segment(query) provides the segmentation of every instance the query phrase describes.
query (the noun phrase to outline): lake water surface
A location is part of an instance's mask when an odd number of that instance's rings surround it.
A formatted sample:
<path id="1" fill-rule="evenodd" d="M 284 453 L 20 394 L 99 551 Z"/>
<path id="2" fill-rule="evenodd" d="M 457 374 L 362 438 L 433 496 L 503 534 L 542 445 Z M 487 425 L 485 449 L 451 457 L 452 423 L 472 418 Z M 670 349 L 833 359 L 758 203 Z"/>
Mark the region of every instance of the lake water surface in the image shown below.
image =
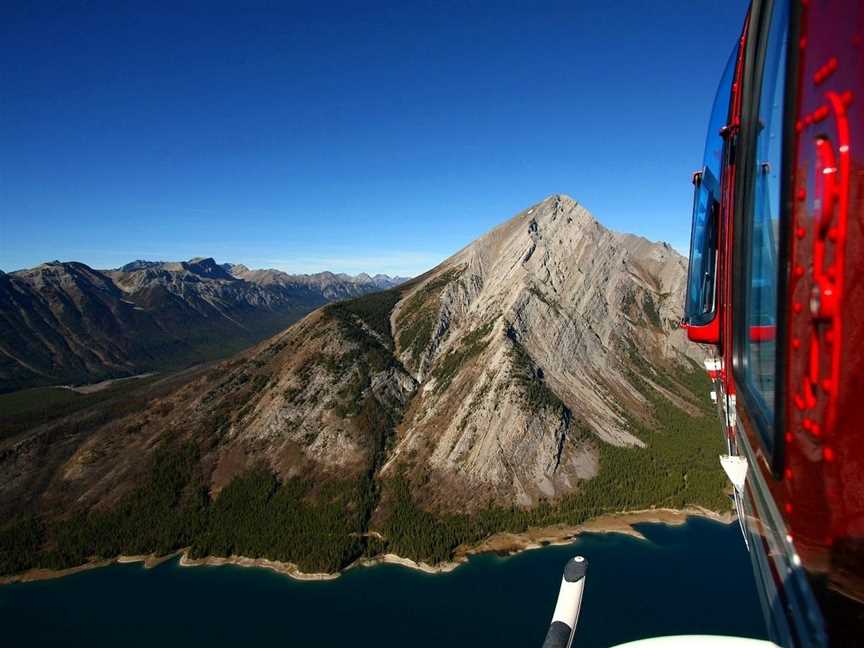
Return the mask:
<path id="1" fill-rule="evenodd" d="M 703 633 L 766 637 L 747 554 L 737 524 L 729 525 L 693 518 L 680 528 L 648 523 L 637 526 L 648 542 L 617 534 L 585 534 L 572 544 L 529 551 L 510 557 L 478 556 L 449 574 L 430 575 L 393 565 L 353 569 L 334 581 L 299 582 L 267 570 L 231 567 L 180 568 L 175 560 L 148 571 L 139 564 L 111 566 L 56 580 L 0 586 L 0 642 L 4 646 L 143 646 L 163 648 L 194 646 L 317 646 L 434 647 L 480 646 L 540 648 L 553 610 L 563 567 L 569 556 L 582 553 L 590 562 L 586 595 L 574 646 L 602 646 L 663 634 Z"/>

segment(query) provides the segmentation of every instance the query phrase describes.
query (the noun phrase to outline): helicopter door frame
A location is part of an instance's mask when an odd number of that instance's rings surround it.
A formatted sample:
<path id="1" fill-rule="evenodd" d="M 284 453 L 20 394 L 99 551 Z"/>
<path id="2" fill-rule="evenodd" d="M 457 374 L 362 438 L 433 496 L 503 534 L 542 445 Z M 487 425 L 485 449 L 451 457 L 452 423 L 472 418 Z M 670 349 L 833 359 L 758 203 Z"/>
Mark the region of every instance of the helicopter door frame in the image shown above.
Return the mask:
<path id="1" fill-rule="evenodd" d="M 755 175 L 759 172 L 756 147 L 760 129 L 759 114 L 769 37 L 773 28 L 768 23 L 781 0 L 760 3 L 760 32 L 756 40 L 757 45 L 749 71 L 742 100 L 742 130 L 739 142 L 738 160 L 739 166 L 733 232 L 732 303 L 734 316 L 732 330 L 732 367 L 739 410 L 747 421 L 748 434 L 751 443 L 757 441 L 760 452 L 774 478 L 780 481 L 783 477 L 786 394 L 785 377 L 787 361 L 787 332 L 789 253 L 793 203 L 793 168 L 795 156 L 795 117 L 797 110 L 798 69 L 796 48 L 789 46 L 798 30 L 798 16 L 791 10 L 786 27 L 787 49 L 782 64 L 785 76 L 781 157 L 778 227 L 778 246 L 774 279 L 776 294 L 775 331 L 772 340 L 775 344 L 774 373 L 776 377 L 773 399 L 773 417 L 766 409 L 763 397 L 752 384 L 750 376 L 749 344 L 770 341 L 760 337 L 761 331 L 753 331 L 748 316 L 753 288 L 751 248 L 753 241 L 757 193 Z"/>

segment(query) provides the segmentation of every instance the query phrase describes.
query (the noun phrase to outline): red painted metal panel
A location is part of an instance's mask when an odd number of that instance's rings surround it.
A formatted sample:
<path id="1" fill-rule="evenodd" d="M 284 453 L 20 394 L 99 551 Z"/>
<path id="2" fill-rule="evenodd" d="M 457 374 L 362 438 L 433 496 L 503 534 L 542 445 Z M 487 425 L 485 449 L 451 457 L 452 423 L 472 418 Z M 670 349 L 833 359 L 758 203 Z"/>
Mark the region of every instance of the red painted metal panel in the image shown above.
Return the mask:
<path id="1" fill-rule="evenodd" d="M 789 393 L 787 466 L 790 472 L 781 496 L 795 507 L 787 522 L 806 568 L 827 578 L 833 588 L 864 600 L 864 102 L 862 44 L 864 13 L 859 2 L 811 1 L 804 5 L 805 37 L 799 45 L 801 81 L 795 147 L 795 200 L 791 266 L 788 365 L 785 386 Z"/>
<path id="2" fill-rule="evenodd" d="M 774 437 L 783 447 L 784 467 L 777 476 L 744 398 L 737 401 L 737 418 L 755 458 L 754 470 L 758 470 L 794 544 L 795 556 L 823 591 L 835 591 L 864 603 L 864 4 L 853 0 L 791 0 L 802 12 L 800 41 L 788 44 L 798 60 L 797 96 L 795 100 L 794 141 L 783 144 L 792 147 L 791 205 L 787 262 L 784 272 L 788 293 L 779 302 L 787 321 L 786 348 L 777 348 L 786 358 L 785 375 L 775 377 L 777 386 L 785 394 L 784 429 Z M 717 344 L 722 362 L 719 376 L 726 394 L 736 396 L 734 332 L 744 314 L 732 312 L 734 292 L 745 287 L 733 285 L 733 228 L 738 159 L 725 167 L 721 184 L 717 317 L 710 330 L 687 329 L 690 340 Z M 743 95 L 750 92 L 743 57 L 739 55 L 727 136 L 734 139 L 740 132 Z M 773 341 L 778 334 L 774 326 L 758 326 L 745 329 L 750 341 Z M 746 52 L 749 16 L 741 40 L 741 53 Z M 734 441 L 735 423 L 725 431 Z"/>

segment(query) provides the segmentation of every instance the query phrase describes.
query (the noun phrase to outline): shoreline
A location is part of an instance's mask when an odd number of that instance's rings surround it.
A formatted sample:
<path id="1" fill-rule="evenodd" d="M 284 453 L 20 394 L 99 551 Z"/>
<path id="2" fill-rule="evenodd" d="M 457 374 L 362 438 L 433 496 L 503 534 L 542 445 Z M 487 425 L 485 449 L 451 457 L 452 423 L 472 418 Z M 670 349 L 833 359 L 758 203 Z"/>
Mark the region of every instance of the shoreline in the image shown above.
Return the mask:
<path id="1" fill-rule="evenodd" d="M 179 556 L 180 567 L 219 566 L 231 565 L 240 567 L 268 569 L 299 581 L 327 581 L 336 579 L 349 570 L 358 567 L 372 567 L 384 564 L 394 564 L 429 574 L 438 574 L 451 572 L 474 556 L 491 553 L 512 556 L 524 551 L 570 544 L 580 535 L 586 533 L 618 533 L 642 540 L 647 540 L 633 525 L 643 523 L 657 523 L 669 526 L 682 526 L 691 517 L 698 517 L 730 525 L 735 519 L 734 512 L 720 513 L 699 507 L 691 507 L 683 509 L 660 508 L 605 514 L 575 526 L 559 524 L 547 527 L 531 528 L 522 533 L 498 532 L 476 545 L 456 547 L 453 560 L 432 565 L 389 553 L 357 560 L 338 572 L 302 572 L 295 563 L 267 559 L 238 556 L 220 557 L 212 556 L 196 559 L 188 557 L 189 547 L 164 555 L 121 555 L 114 558 L 96 561 L 62 570 L 38 568 L 10 576 L 0 577 L 0 585 L 51 580 L 115 564 L 143 563 L 144 569 L 151 569 Z"/>
<path id="2" fill-rule="evenodd" d="M 699 507 L 690 507 L 683 509 L 658 508 L 605 514 L 591 519 L 580 525 L 572 526 L 559 524 L 548 527 L 533 528 L 518 534 L 502 532 L 493 535 L 477 545 L 465 548 L 457 548 L 456 555 L 470 556 L 486 553 L 494 553 L 512 555 L 525 551 L 546 547 L 570 544 L 582 533 L 614 533 L 626 535 L 642 540 L 648 539 L 632 526 L 643 523 L 655 523 L 670 526 L 680 526 L 686 523 L 688 518 L 693 517 L 708 519 L 719 523 L 730 524 L 736 520 L 734 512 L 720 513 Z"/>

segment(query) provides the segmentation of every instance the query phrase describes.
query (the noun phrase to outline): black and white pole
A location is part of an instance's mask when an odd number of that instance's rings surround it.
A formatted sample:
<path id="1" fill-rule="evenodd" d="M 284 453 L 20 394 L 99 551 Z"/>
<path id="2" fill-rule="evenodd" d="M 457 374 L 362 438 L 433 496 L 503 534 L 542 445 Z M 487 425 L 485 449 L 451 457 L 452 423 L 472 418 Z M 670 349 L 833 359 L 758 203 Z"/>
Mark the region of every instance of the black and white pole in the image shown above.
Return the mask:
<path id="1" fill-rule="evenodd" d="M 566 564 L 553 617 L 542 648 L 570 648 L 572 643 L 579 615 L 588 566 L 588 562 L 583 556 L 575 556 Z"/>

